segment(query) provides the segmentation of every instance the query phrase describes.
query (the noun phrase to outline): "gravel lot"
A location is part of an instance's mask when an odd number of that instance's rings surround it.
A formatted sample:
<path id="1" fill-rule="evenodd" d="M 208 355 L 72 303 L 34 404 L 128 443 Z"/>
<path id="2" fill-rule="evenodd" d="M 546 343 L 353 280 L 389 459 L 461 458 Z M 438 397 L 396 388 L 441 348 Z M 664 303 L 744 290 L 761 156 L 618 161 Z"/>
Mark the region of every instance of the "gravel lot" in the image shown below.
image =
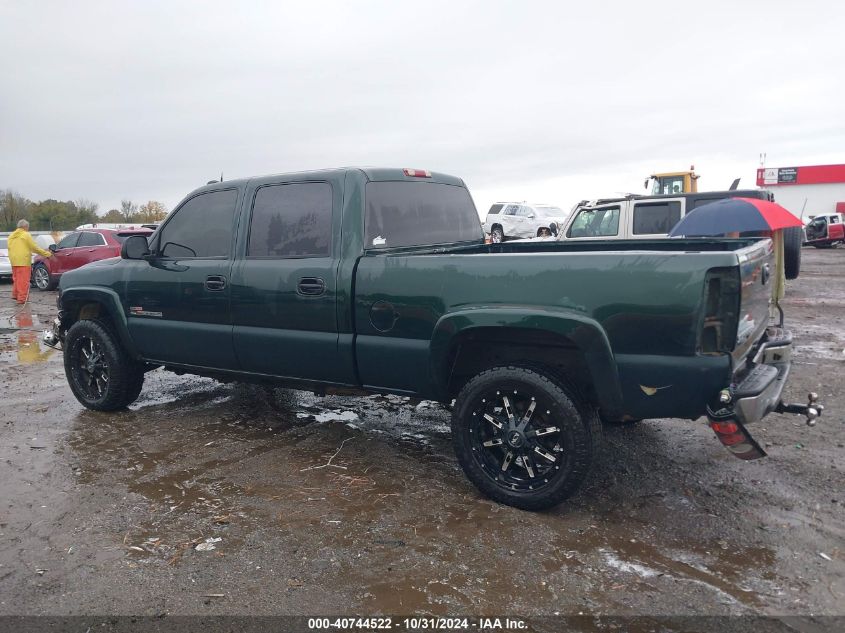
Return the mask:
<path id="1" fill-rule="evenodd" d="M 817 428 L 808 429 L 798 417 L 773 415 L 752 430 L 770 457 L 743 463 L 724 450 L 703 421 L 654 420 L 630 427 L 607 429 L 605 453 L 588 486 L 576 499 L 552 512 L 532 514 L 495 504 L 479 496 L 460 471 L 451 450 L 447 412 L 437 405 L 395 397 L 342 398 L 234 385 L 156 371 L 149 374 L 141 399 L 125 412 L 105 414 L 84 410 L 71 395 L 64 377 L 61 354 L 40 344 L 39 333 L 54 316 L 55 293 L 33 292 L 32 303 L 16 316 L 7 282 L 0 286 L 0 492 L 0 615 L 41 614 L 237 615 L 394 614 L 700 614 L 845 615 L 845 440 L 843 391 L 845 360 L 845 251 L 805 249 L 801 278 L 789 283 L 785 309 L 798 346 L 787 395 L 803 403 L 809 390 L 818 391 L 827 409 Z"/>

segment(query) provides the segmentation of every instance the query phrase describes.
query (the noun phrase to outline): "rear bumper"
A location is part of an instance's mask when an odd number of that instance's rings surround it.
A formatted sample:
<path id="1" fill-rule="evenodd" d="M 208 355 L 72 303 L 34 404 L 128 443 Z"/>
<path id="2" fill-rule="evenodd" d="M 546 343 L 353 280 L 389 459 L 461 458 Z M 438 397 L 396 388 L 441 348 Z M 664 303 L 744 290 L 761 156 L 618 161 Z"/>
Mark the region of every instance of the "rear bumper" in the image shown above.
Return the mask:
<path id="1" fill-rule="evenodd" d="M 745 372 L 740 381 L 730 386 L 730 394 L 737 420 L 745 424 L 751 424 L 760 420 L 773 411 L 777 409 L 790 372 L 791 364 L 792 336 L 790 332 L 779 328 L 770 328 L 754 353 L 750 369 Z"/>
<path id="2" fill-rule="evenodd" d="M 719 405 L 712 407 L 708 406 L 708 421 L 721 443 L 738 458 L 746 460 L 757 459 L 766 456 L 765 451 L 751 436 L 745 426 L 762 419 L 771 412 L 788 413 L 806 416 L 807 426 L 814 426 L 824 408 L 817 400 L 817 393 L 808 393 L 808 404 L 785 404 L 781 398 L 789 374 L 791 362 L 792 337 L 790 332 L 776 327 L 770 327 L 754 351 L 754 355 L 743 368 L 729 388 L 722 390 L 719 395 Z"/>

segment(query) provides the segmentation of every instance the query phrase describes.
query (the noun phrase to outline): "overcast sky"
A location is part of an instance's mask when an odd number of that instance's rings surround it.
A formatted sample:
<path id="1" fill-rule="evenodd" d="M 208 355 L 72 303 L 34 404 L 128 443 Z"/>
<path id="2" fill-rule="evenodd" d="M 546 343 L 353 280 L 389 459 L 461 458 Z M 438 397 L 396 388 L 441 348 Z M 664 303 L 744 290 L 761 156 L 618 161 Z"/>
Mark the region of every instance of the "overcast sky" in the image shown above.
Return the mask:
<path id="1" fill-rule="evenodd" d="M 103 213 L 127 198 L 139 203 L 156 198 L 172 208 L 187 192 L 224 172 L 225 178 L 346 165 L 408 166 L 446 172 L 465 178 L 482 215 L 495 199 L 549 202 L 568 208 L 580 199 L 642 189 L 644 177 L 653 171 L 684 169 L 694 162 L 703 189 L 726 188 L 736 176 L 751 188 L 761 151 L 770 167 L 845 162 L 845 10 L 841 2 L 559 2 L 433 1 L 335 2 L 33 2 L 0 0 L 0 189 L 11 188 L 32 199 L 92 199 Z"/>

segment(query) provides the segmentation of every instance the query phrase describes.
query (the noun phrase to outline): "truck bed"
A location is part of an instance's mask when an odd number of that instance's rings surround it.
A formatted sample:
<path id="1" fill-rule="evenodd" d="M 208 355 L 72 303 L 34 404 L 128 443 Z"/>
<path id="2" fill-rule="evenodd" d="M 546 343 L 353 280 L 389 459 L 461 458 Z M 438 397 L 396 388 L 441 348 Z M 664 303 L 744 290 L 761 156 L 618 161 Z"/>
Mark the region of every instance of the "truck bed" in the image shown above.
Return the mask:
<path id="1" fill-rule="evenodd" d="M 369 253 L 359 259 L 355 279 L 355 349 L 360 380 L 365 386 L 413 392 L 428 384 L 433 395 L 430 357 L 437 352 L 438 329 L 460 327 L 460 318 L 500 328 L 499 341 L 507 343 L 507 311 L 521 314 L 522 323 L 550 318 L 568 318 L 584 325 L 571 331 L 571 338 L 586 337 L 588 332 L 601 332 L 617 366 L 629 415 L 653 418 L 668 410 L 694 417 L 703 410 L 702 395 L 730 382 L 735 359 L 728 353 L 700 354 L 704 326 L 707 280 L 712 271 L 727 271 L 736 298 L 741 279 L 758 278 L 759 270 L 771 256 L 771 240 L 742 238 L 705 240 L 664 239 L 651 241 L 525 242 Z M 746 325 L 751 342 L 760 336 L 768 319 L 767 286 L 743 284 L 743 315 L 754 315 Z M 384 306 L 394 317 L 387 325 L 373 321 L 372 305 Z M 704 375 L 713 385 L 701 385 Z M 730 307 L 736 315 L 740 305 Z"/>

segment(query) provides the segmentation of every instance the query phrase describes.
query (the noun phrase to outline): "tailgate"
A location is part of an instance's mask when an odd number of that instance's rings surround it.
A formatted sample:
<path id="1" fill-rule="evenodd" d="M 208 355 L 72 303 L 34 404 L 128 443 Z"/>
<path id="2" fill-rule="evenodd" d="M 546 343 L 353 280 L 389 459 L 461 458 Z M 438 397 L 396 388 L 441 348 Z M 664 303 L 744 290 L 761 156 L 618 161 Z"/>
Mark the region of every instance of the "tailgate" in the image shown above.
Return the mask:
<path id="1" fill-rule="evenodd" d="M 744 359 L 751 347 L 760 339 L 769 323 L 769 308 L 775 271 L 772 241 L 767 238 L 737 251 L 741 285 L 739 317 L 736 346 L 732 355 L 736 366 Z"/>

